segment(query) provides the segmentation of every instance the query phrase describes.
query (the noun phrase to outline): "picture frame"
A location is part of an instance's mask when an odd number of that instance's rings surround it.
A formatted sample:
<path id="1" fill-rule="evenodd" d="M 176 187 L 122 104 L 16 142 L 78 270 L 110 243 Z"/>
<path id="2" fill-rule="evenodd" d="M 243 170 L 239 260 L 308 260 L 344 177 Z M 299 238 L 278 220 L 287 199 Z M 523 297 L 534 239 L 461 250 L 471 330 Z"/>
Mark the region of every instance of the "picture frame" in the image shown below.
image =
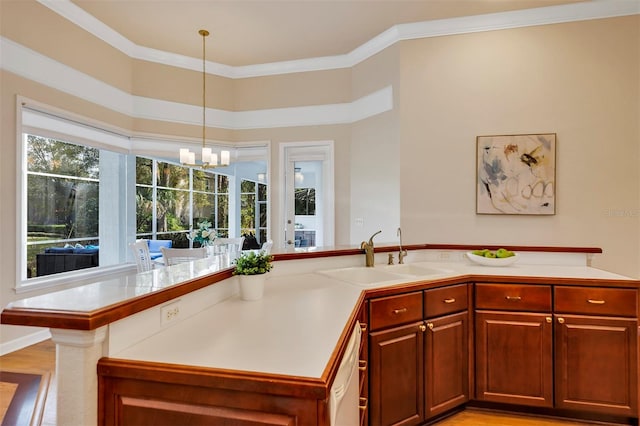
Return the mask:
<path id="1" fill-rule="evenodd" d="M 554 215 L 556 208 L 556 133 L 542 133 L 538 134 L 527 134 L 476 136 L 476 214 L 545 215 Z"/>

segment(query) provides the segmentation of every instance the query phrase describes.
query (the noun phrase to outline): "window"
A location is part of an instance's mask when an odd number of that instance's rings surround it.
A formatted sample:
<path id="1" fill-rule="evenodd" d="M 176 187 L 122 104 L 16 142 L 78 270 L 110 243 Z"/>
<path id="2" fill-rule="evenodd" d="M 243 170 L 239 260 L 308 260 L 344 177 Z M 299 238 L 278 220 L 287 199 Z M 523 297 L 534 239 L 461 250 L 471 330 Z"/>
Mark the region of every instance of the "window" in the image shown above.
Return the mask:
<path id="1" fill-rule="evenodd" d="M 176 247 L 189 246 L 188 231 L 204 220 L 210 221 L 220 237 L 237 236 L 241 228 L 240 177 L 265 173 L 265 163 L 261 158 L 264 147 L 247 146 L 236 150 L 236 163 L 230 168 L 211 170 L 190 169 L 163 159 L 131 155 L 130 151 L 144 152 L 149 139 L 139 140 L 127 136 L 125 131 L 35 102 L 19 96 L 16 101 L 19 109 L 18 121 L 23 133 L 19 141 L 20 174 L 17 207 L 19 222 L 18 231 L 17 292 L 97 277 L 106 277 L 132 268 L 129 244 L 136 238 L 171 239 Z M 266 211 L 266 185 L 254 185 L 253 226 L 261 240 L 267 239 Z"/>
<path id="2" fill-rule="evenodd" d="M 267 241 L 267 186 L 266 184 L 249 180 L 242 180 L 240 197 L 241 203 L 241 234 L 246 236 L 251 235 L 255 236 L 257 244 L 260 245 Z"/>
<path id="3" fill-rule="evenodd" d="M 40 276 L 98 265 L 99 227 L 99 170 L 100 150 L 93 148 L 29 134 L 26 134 L 27 170 L 27 278 Z"/>
<path id="4" fill-rule="evenodd" d="M 295 215 L 316 215 L 316 204 L 315 200 L 316 196 L 316 192 L 315 188 L 295 188 Z"/>
<path id="5" fill-rule="evenodd" d="M 218 236 L 225 237 L 229 235 L 229 176 L 189 168 L 175 164 L 142 157 L 136 157 L 136 237 L 140 238 L 172 240 L 173 247 L 189 247 L 189 241 L 187 237 L 189 229 L 198 227 L 198 223 L 205 220 L 211 222 Z"/>

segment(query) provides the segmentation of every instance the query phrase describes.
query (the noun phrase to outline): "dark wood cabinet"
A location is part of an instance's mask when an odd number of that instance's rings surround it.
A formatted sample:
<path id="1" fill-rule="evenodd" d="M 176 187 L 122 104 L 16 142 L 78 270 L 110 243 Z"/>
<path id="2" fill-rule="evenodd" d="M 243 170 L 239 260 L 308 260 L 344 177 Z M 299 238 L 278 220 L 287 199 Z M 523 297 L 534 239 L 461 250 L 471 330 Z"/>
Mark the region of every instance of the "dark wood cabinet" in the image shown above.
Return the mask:
<path id="1" fill-rule="evenodd" d="M 553 319 L 551 314 L 552 306 L 552 287 L 546 285 L 497 284 L 476 284 L 475 343 L 476 377 L 476 399 L 486 401 L 543 407 L 553 407 Z"/>
<path id="2" fill-rule="evenodd" d="M 424 367 L 423 362 L 424 330 L 425 326 L 422 321 L 406 325 L 369 333 L 370 346 L 369 359 L 370 382 L 369 401 L 369 420 L 371 425 L 413 425 L 420 424 L 424 418 Z"/>
<path id="3" fill-rule="evenodd" d="M 418 424 L 463 404 L 469 400 L 469 341 L 468 284 L 461 284 L 416 292 L 412 292 L 378 298 L 370 300 L 370 320 L 373 328 L 369 336 L 370 346 L 369 356 L 370 388 L 369 424 L 378 426 L 387 425 L 411 425 Z"/>
<path id="4" fill-rule="evenodd" d="M 553 407 L 553 327 L 551 314 L 537 313 L 519 313 L 487 311 L 477 311 L 476 316 L 476 399 L 486 401 L 543 407 Z"/>
<path id="5" fill-rule="evenodd" d="M 556 319 L 556 355 L 555 359 L 556 375 L 555 383 L 556 395 L 556 407 L 627 416 L 638 416 L 638 397 L 637 390 L 638 364 L 637 321 L 632 319 L 581 316 L 571 315 L 558 315 Z"/>
<path id="6" fill-rule="evenodd" d="M 571 410 L 614 416 L 638 417 L 638 295 L 635 289 L 569 286 L 528 286 L 512 284 L 502 287 L 498 284 L 476 284 L 475 352 L 476 358 L 476 399 L 485 401 Z M 514 306 L 520 306 L 524 312 L 513 312 Z M 525 312 L 543 308 L 546 312 Z"/>
<path id="7" fill-rule="evenodd" d="M 555 402 L 556 407 L 560 408 L 634 417 L 638 416 L 638 315 L 638 294 L 636 289 L 613 288 L 556 286 L 554 290 L 555 332 L 555 389 L 556 393 Z"/>
<path id="8" fill-rule="evenodd" d="M 360 426 L 367 425 L 368 421 L 369 393 L 369 386 L 368 347 L 369 349 L 368 332 L 369 317 L 368 314 L 368 302 L 364 301 L 358 317 L 362 333 L 359 354 L 359 363 L 358 367 L 359 371 L 359 394 Z"/>
<path id="9" fill-rule="evenodd" d="M 458 313 L 427 320 L 426 325 L 424 352 L 425 356 L 425 418 L 431 418 L 463 404 L 469 400 L 469 382 L 468 367 L 469 363 L 468 348 L 469 337 L 468 332 L 468 310 Z"/>

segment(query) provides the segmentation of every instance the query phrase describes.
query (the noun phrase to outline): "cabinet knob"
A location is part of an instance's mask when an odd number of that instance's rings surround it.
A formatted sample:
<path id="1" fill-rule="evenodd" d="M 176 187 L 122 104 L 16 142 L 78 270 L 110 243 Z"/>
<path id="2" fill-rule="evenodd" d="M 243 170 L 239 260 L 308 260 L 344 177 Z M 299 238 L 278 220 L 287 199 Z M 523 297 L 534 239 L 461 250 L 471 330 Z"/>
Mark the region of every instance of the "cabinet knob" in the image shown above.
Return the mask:
<path id="1" fill-rule="evenodd" d="M 403 308 L 395 309 L 392 311 L 395 315 L 408 312 L 406 307 Z"/>
<path id="2" fill-rule="evenodd" d="M 433 330 L 434 326 L 434 324 L 432 323 L 427 323 L 427 327 L 431 330 Z"/>
<path id="3" fill-rule="evenodd" d="M 552 318 L 551 317 L 547 317 L 545 318 L 547 323 L 551 323 L 552 322 Z"/>
<path id="4" fill-rule="evenodd" d="M 563 324 L 564 324 L 565 321 L 564 318 L 560 317 L 559 319 L 558 317 L 558 323 Z"/>
<path id="5" fill-rule="evenodd" d="M 367 331 L 367 324 L 365 323 L 360 323 L 360 327 L 363 334 L 364 333 Z"/>
<path id="6" fill-rule="evenodd" d="M 419 326 L 419 330 L 423 332 L 427 330 L 426 329 L 427 327 L 423 324 L 422 324 Z"/>
<path id="7" fill-rule="evenodd" d="M 365 360 L 359 360 L 359 364 L 358 369 L 361 371 L 366 371 L 367 365 L 367 361 Z"/>
<path id="8" fill-rule="evenodd" d="M 519 301 L 521 300 L 521 296 L 505 296 L 505 299 L 511 301 Z"/>
<path id="9" fill-rule="evenodd" d="M 448 298 L 443 300 L 444 303 L 449 304 L 453 303 L 457 300 L 454 298 Z"/>
<path id="10" fill-rule="evenodd" d="M 591 304 L 595 304 L 600 305 L 605 304 L 605 300 L 593 299 L 588 299 L 587 302 Z"/>

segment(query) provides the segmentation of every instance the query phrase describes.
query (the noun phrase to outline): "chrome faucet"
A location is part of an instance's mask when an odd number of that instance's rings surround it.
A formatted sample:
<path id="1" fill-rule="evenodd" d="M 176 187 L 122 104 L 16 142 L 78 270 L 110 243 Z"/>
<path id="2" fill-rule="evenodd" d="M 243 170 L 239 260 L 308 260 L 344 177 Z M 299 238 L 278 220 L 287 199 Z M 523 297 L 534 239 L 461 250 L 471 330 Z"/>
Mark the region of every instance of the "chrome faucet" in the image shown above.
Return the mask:
<path id="1" fill-rule="evenodd" d="M 378 234 L 382 232 L 381 230 L 372 235 L 367 242 L 363 241 L 361 244 L 361 249 L 365 250 L 365 257 L 366 267 L 374 267 L 374 247 L 373 238 Z"/>
<path id="2" fill-rule="evenodd" d="M 407 251 L 403 250 L 402 243 L 402 232 L 400 226 L 397 230 L 397 234 L 399 237 L 399 259 L 398 263 L 403 265 L 404 261 L 404 257 L 407 256 Z"/>

